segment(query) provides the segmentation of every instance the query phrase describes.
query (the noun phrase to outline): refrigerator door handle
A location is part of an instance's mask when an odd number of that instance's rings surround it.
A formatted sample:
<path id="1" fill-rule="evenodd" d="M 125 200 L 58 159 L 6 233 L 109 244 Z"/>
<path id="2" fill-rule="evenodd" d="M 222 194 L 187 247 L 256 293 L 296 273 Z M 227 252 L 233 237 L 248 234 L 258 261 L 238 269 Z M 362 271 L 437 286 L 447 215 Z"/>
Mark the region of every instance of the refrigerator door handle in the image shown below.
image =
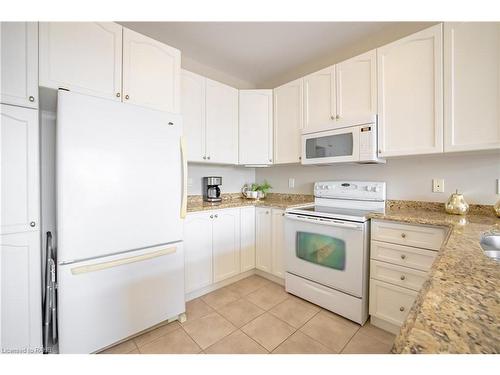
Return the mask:
<path id="1" fill-rule="evenodd" d="M 186 145 L 185 138 L 181 136 L 180 143 L 182 163 L 182 192 L 181 211 L 180 215 L 181 219 L 185 219 L 187 212 L 187 162 Z"/>
<path id="2" fill-rule="evenodd" d="M 78 275 L 87 273 L 94 272 L 119 266 L 133 263 L 155 258 L 166 255 L 174 253 L 177 251 L 177 247 L 168 247 L 150 253 L 136 256 L 98 263 L 83 266 L 75 267 L 70 270 L 73 275 Z"/>

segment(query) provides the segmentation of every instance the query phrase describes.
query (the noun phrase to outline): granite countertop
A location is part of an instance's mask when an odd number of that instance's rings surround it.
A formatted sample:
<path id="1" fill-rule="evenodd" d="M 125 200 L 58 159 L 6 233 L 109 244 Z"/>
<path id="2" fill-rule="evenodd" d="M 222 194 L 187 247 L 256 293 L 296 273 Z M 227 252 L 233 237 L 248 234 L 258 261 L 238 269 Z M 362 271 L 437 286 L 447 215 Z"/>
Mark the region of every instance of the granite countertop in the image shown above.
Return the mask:
<path id="1" fill-rule="evenodd" d="M 282 194 L 270 193 L 265 199 L 259 200 L 246 199 L 241 196 L 242 195 L 237 193 L 235 194 L 223 194 L 222 198 L 222 202 L 214 203 L 204 202 L 201 196 L 188 196 L 187 213 L 192 212 L 230 208 L 250 206 L 275 208 L 282 209 L 314 203 L 314 197 L 311 195 L 287 194 Z"/>
<path id="2" fill-rule="evenodd" d="M 485 256 L 479 244 L 480 237 L 483 232 L 493 229 L 500 230 L 500 220 L 493 215 L 491 210 L 477 209 L 475 214 L 464 216 L 449 215 L 442 210 L 437 210 L 418 202 L 413 205 L 407 203 L 400 206 L 396 204 L 388 206 L 385 213 L 372 214 L 371 218 L 419 224 L 446 226 L 450 229 L 440 251 L 430 271 L 429 275 L 396 339 L 392 349 L 392 353 L 500 353 L 500 264 Z"/>

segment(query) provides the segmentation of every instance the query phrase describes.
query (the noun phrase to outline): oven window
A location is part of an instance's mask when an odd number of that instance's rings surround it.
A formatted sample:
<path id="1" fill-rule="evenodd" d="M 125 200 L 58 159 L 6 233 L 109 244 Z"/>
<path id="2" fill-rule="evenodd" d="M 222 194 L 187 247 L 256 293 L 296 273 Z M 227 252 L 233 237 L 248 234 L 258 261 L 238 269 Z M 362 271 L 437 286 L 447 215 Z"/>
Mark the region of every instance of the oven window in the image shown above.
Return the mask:
<path id="1" fill-rule="evenodd" d="M 340 239 L 325 235 L 305 232 L 297 232 L 296 245 L 296 256 L 306 261 L 338 270 L 344 270 L 346 256 L 345 241 Z"/>
<path id="2" fill-rule="evenodd" d="M 350 132 L 341 134 L 312 138 L 306 140 L 306 158 L 309 159 L 344 156 L 351 156 L 353 153 L 353 134 Z"/>

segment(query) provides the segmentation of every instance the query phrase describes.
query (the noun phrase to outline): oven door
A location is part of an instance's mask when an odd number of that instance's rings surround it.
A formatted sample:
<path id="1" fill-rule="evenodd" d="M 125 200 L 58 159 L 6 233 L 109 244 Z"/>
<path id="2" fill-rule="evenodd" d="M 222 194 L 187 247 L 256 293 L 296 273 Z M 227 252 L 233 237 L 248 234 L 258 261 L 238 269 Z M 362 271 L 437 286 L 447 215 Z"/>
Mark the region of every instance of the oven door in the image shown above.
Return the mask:
<path id="1" fill-rule="evenodd" d="M 286 250 L 286 271 L 291 273 L 357 297 L 362 297 L 366 278 L 367 262 L 367 224 L 329 219 L 310 217 L 287 213 L 285 222 Z"/>
<path id="2" fill-rule="evenodd" d="M 352 127 L 309 134 L 302 134 L 302 164 L 329 164 L 339 162 L 355 162 L 359 161 L 359 126 Z"/>

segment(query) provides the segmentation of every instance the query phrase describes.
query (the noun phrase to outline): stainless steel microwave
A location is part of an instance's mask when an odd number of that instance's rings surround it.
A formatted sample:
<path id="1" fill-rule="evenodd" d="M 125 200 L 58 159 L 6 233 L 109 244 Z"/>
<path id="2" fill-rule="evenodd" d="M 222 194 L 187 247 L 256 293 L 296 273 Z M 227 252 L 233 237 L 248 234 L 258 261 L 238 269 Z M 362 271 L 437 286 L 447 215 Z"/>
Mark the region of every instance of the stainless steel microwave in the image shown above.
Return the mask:
<path id="1" fill-rule="evenodd" d="M 375 120 L 374 122 L 337 129 L 319 131 L 308 133 L 306 129 L 302 135 L 302 164 L 308 165 L 342 163 L 350 162 L 355 163 L 385 163 L 385 160 L 378 157 L 377 152 L 377 124 Z"/>

